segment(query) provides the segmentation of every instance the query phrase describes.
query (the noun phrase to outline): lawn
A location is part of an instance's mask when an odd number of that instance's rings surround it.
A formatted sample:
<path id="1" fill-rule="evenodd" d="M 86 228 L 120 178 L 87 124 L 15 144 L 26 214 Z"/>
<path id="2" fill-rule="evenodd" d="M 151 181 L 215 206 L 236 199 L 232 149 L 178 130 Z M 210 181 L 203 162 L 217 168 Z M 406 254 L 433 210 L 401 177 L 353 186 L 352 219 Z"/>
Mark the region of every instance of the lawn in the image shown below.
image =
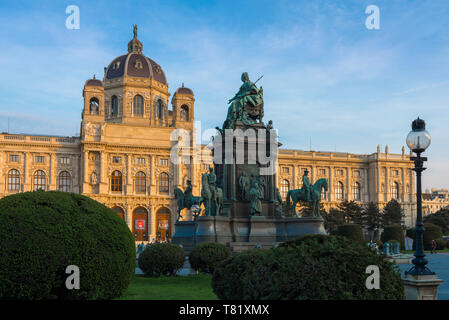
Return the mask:
<path id="1" fill-rule="evenodd" d="M 217 300 L 217 296 L 213 293 L 211 285 L 211 276 L 206 274 L 199 274 L 199 275 L 164 277 L 153 278 L 140 275 L 135 275 L 126 291 L 120 300 Z"/>
<path id="2" fill-rule="evenodd" d="M 401 250 L 401 253 L 412 254 L 416 253 L 415 252 L 415 250 Z M 442 253 L 449 253 L 449 248 L 446 248 L 442 250 L 437 250 L 433 252 Z M 430 250 L 426 250 L 424 251 L 426 254 L 430 254 Z"/>

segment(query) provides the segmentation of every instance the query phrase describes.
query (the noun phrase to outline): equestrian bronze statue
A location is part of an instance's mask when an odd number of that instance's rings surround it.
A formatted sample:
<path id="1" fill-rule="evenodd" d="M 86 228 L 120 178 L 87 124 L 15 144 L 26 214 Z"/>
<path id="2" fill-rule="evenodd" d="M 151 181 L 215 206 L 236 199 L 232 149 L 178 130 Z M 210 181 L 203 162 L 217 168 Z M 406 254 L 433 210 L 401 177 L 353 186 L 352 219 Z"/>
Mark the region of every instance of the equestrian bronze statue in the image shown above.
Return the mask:
<path id="1" fill-rule="evenodd" d="M 297 203 L 301 201 L 308 202 L 312 204 L 312 217 L 321 217 L 320 208 L 320 201 L 323 188 L 327 193 L 328 189 L 328 183 L 327 179 L 320 179 L 315 182 L 315 184 L 311 185 L 308 180 L 307 173 L 303 176 L 303 187 L 301 189 L 289 190 L 287 194 L 287 207 L 291 209 L 293 213 L 296 217 L 299 217 L 296 208 Z"/>

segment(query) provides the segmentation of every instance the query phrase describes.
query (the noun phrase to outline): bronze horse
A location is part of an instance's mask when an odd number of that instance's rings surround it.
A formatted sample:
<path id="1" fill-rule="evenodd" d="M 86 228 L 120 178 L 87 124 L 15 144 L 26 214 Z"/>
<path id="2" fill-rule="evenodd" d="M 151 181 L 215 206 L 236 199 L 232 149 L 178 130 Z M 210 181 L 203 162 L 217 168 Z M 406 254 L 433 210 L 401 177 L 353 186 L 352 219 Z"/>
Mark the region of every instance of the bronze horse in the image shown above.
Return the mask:
<path id="1" fill-rule="evenodd" d="M 328 192 L 328 183 L 327 179 L 320 179 L 315 182 L 312 188 L 311 200 L 312 204 L 312 217 L 321 217 L 320 210 L 319 211 L 321 195 L 323 187 Z M 299 217 L 296 211 L 296 206 L 299 201 L 306 201 L 306 196 L 303 189 L 296 189 L 294 190 L 289 190 L 287 194 L 287 206 L 292 209 L 297 218 Z M 294 203 L 290 206 L 291 201 Z"/>

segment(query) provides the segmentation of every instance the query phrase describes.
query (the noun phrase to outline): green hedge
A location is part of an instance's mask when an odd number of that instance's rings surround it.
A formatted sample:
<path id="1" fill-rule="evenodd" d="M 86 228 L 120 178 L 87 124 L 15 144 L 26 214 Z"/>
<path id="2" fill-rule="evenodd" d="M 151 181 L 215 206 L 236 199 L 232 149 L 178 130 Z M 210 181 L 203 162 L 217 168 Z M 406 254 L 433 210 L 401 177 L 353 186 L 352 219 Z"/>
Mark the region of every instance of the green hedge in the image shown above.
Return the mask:
<path id="1" fill-rule="evenodd" d="M 424 246 L 425 250 L 430 250 L 431 248 L 431 241 L 434 240 L 442 239 L 442 231 L 440 227 L 436 225 L 429 223 L 424 223 L 424 227 L 425 231 L 424 230 L 423 238 Z M 415 230 L 413 229 L 409 229 L 408 232 L 408 236 L 410 236 L 414 241 L 413 246 L 414 251 L 416 247 L 416 237 Z"/>
<path id="2" fill-rule="evenodd" d="M 398 267 L 370 249 L 365 245 L 340 236 L 313 235 L 303 237 L 280 244 L 276 249 L 258 249 L 237 254 L 216 268 L 212 278 L 212 286 L 215 293 L 220 299 L 231 300 L 269 300 L 298 299 L 302 300 L 383 299 L 389 300 L 404 299 L 404 289 Z M 366 268 L 370 265 L 377 265 L 380 270 L 380 290 L 367 290 L 366 285 Z"/>
<path id="3" fill-rule="evenodd" d="M 403 250 L 405 246 L 404 241 L 404 232 L 400 224 L 394 224 L 393 225 L 385 226 L 383 231 L 381 235 L 381 239 L 383 243 L 387 242 L 388 241 L 394 240 L 400 243 L 400 248 Z"/>
<path id="4" fill-rule="evenodd" d="M 154 243 L 146 246 L 144 250 L 140 254 L 138 258 L 138 266 L 143 271 L 146 276 L 153 276 L 158 277 L 162 275 L 169 276 L 175 275 L 178 270 L 181 269 L 185 261 L 185 253 L 184 249 L 177 245 L 169 243 Z"/>
<path id="5" fill-rule="evenodd" d="M 189 262 L 192 268 L 197 271 L 208 273 L 213 273 L 216 267 L 221 263 L 232 256 L 230 249 L 224 245 L 219 243 L 209 242 L 211 243 L 203 243 L 196 245 L 190 253 L 189 258 Z"/>
<path id="6" fill-rule="evenodd" d="M 0 299 L 111 299 L 119 297 L 128 286 L 135 272 L 136 258 L 134 240 L 128 227 L 118 215 L 103 205 L 87 197 L 71 193 L 38 191 L 15 194 L 0 199 Z M 71 275 L 64 272 L 69 265 L 78 266 L 80 273 L 80 290 L 67 290 L 64 282 Z"/>
<path id="7" fill-rule="evenodd" d="M 448 243 L 446 240 L 440 239 L 436 239 L 437 247 L 436 249 L 439 250 L 443 250 L 447 247 Z"/>
<path id="8" fill-rule="evenodd" d="M 343 236 L 347 238 L 358 242 L 363 243 L 365 242 L 364 238 L 363 231 L 360 225 L 356 224 L 345 224 L 343 225 L 339 225 L 337 230 L 336 235 Z"/>

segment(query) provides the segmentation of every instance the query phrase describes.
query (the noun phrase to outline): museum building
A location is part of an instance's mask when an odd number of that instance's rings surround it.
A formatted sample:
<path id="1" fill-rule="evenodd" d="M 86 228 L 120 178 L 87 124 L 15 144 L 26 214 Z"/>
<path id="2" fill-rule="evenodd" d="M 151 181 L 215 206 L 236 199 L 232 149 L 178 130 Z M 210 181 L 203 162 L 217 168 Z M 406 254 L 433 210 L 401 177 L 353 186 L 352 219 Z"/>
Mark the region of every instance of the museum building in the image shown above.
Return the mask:
<path id="1" fill-rule="evenodd" d="M 200 163 L 193 162 L 193 155 L 187 160 L 177 164 L 170 161 L 171 149 L 177 142 L 171 138 L 174 129 L 183 129 L 189 134 L 192 150 L 204 149 L 206 146 L 195 146 L 194 113 L 194 95 L 192 90 L 182 85 L 171 96 L 165 74 L 160 65 L 142 53 L 143 45 L 138 39 L 136 30 L 133 38 L 128 44 L 128 52 L 114 59 L 104 71 L 103 81 L 94 77 L 86 81 L 83 90 L 84 104 L 82 114 L 80 137 L 67 137 L 2 133 L 0 137 L 0 197 L 20 192 L 39 190 L 55 190 L 78 193 L 88 196 L 107 206 L 125 220 L 137 241 L 149 241 L 157 238 L 164 240 L 172 236 L 177 215 L 174 188 L 186 189 L 188 179 L 192 182 L 194 195 L 201 195 L 201 175 L 207 171 L 211 162 L 210 156 Z M 284 199 L 288 190 L 301 188 L 303 171 L 308 169 L 311 182 L 324 177 L 329 180 L 329 191 L 322 194 L 322 202 L 327 210 L 345 199 L 354 200 L 362 204 L 374 201 L 382 208 L 390 199 L 397 199 L 402 205 L 406 214 L 405 223 L 408 227 L 414 224 L 415 197 L 413 164 L 403 148 L 401 154 L 390 154 L 387 146 L 382 153 L 378 145 L 376 153 L 366 155 L 345 153 L 292 150 L 280 149 L 278 159 L 277 184 Z"/>

